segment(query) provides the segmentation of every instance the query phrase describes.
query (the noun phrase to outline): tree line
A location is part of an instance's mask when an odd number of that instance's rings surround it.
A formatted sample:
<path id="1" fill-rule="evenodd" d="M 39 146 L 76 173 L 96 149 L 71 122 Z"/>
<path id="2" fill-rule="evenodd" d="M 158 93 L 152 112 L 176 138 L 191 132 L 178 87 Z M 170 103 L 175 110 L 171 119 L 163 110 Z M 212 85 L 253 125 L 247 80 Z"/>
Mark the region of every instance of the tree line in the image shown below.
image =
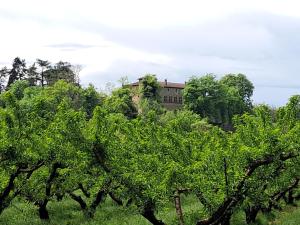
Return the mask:
<path id="1" fill-rule="evenodd" d="M 0 93 L 9 88 L 15 81 L 20 80 L 27 80 L 31 86 L 38 86 L 53 85 L 56 81 L 60 80 L 64 80 L 70 83 L 79 84 L 79 79 L 80 65 L 72 65 L 68 62 L 63 62 L 61 61 L 53 65 L 47 60 L 37 59 L 33 64 L 28 67 L 25 60 L 20 58 L 21 57 L 16 57 L 12 63 L 11 68 L 4 67 L 0 69 Z"/>
<path id="2" fill-rule="evenodd" d="M 228 225 L 234 212 L 241 209 L 245 212 L 247 224 L 253 222 L 258 212 L 267 212 L 282 206 L 283 202 L 291 203 L 300 198 L 298 186 L 299 180 L 300 120 L 300 96 L 292 96 L 286 105 L 275 110 L 265 105 L 253 106 L 251 99 L 253 88 L 252 84 L 243 74 L 229 74 L 218 80 L 212 75 L 191 78 L 187 83 L 184 92 L 184 108 L 176 111 L 166 111 L 159 105 L 159 86 L 154 75 L 146 75 L 139 90 L 142 99 L 138 110 L 132 99 L 133 93 L 128 84 L 113 91 L 110 95 L 101 94 L 91 85 L 85 88 L 65 80 L 60 80 L 54 83 L 48 83 L 45 75 L 45 85 L 32 85 L 28 79 L 17 79 L 0 94 L 0 213 L 8 207 L 14 199 L 22 199 L 36 206 L 41 220 L 47 220 L 51 217 L 46 206 L 51 201 L 59 201 L 65 198 L 70 198 L 77 202 L 86 218 L 93 218 L 98 207 L 108 195 L 121 207 L 132 206 L 138 213 L 153 225 L 165 225 L 164 219 L 157 216 L 157 212 L 171 201 L 177 214 L 176 223 L 182 225 L 186 224 L 207 225 Z M 185 215 L 181 202 L 182 195 L 190 195 L 197 199 L 201 206 L 192 216 Z M 40 75 L 49 70 L 39 70 Z"/>

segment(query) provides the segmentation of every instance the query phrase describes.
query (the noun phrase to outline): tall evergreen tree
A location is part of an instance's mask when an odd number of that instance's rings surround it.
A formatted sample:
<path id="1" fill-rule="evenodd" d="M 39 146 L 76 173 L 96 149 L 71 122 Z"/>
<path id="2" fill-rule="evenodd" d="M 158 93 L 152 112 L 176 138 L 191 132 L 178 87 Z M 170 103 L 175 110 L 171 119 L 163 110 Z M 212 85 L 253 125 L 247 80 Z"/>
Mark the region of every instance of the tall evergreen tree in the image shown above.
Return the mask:
<path id="1" fill-rule="evenodd" d="M 19 57 L 16 57 L 13 62 L 12 67 L 12 68 L 9 72 L 9 77 L 7 85 L 7 87 L 8 89 L 11 85 L 13 83 L 17 80 L 21 80 L 24 79 L 27 73 L 26 63 L 24 59 L 20 59 Z"/>
<path id="2" fill-rule="evenodd" d="M 45 70 L 49 69 L 50 65 L 50 62 L 46 60 L 37 59 L 37 61 L 36 61 L 41 70 L 40 75 L 41 86 L 44 86 L 45 85 L 44 81 L 45 83 L 45 79 L 44 74 Z"/>
<path id="3" fill-rule="evenodd" d="M 35 63 L 31 65 L 28 69 L 27 79 L 31 87 L 32 86 L 36 86 L 38 83 L 39 78 L 39 74 L 37 70 L 37 68 L 35 64 Z"/>

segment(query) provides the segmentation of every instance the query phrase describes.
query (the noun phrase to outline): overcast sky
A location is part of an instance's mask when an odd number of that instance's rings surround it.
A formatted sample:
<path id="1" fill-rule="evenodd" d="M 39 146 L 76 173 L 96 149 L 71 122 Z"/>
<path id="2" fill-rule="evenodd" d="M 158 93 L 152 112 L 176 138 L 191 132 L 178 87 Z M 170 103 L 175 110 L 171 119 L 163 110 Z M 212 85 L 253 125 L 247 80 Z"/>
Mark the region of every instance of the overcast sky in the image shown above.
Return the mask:
<path id="1" fill-rule="evenodd" d="M 87 0 L 83 1 L 69 0 L 12 0 L 0 2 L 0 66 L 9 65 L 16 56 L 24 58 L 29 64 L 39 58 L 55 62 L 61 60 L 82 65 L 81 80 L 83 84 L 93 83 L 97 88 L 103 88 L 107 82 L 117 83 L 120 77 L 127 76 L 132 83 L 139 77 L 147 73 L 156 74 L 160 80 L 167 79 L 174 82 L 184 82 L 194 75 L 200 76 L 209 73 L 213 73 L 219 77 L 228 73 L 244 73 L 255 85 L 254 102 L 279 106 L 285 104 L 291 95 L 300 93 L 300 14 L 300 2 L 289 0 L 253 0 L 249 1 L 233 0 L 180 0 Z"/>

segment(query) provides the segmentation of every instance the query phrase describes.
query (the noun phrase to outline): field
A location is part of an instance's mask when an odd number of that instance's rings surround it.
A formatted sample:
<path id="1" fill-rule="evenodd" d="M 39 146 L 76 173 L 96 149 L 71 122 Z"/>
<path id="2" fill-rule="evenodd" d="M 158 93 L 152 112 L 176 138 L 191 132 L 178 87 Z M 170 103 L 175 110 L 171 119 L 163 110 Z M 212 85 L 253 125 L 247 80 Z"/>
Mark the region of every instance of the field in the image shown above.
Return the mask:
<path id="1" fill-rule="evenodd" d="M 98 209 L 94 219 L 89 220 L 84 217 L 78 205 L 70 199 L 67 198 L 60 202 L 50 202 L 48 206 L 51 219 L 47 222 L 41 222 L 38 216 L 36 207 L 29 203 L 18 201 L 20 200 L 15 201 L 8 209 L 4 211 L 0 218 L 0 225 L 41 225 L 45 224 L 50 225 L 80 225 L 78 224 L 91 225 L 101 224 L 108 225 L 150 225 L 143 217 L 138 214 L 137 210 L 131 207 L 127 208 L 118 206 L 108 197 Z M 257 224 L 262 225 L 272 224 L 281 225 L 300 225 L 300 207 L 292 206 L 286 206 L 283 211 L 275 211 L 271 214 L 265 215 L 260 214 L 257 219 Z M 197 209 L 201 206 L 191 197 L 187 197 L 183 199 L 183 208 L 185 215 L 185 221 L 187 225 L 194 224 L 197 218 Z M 161 210 L 159 216 L 161 218 L 169 225 L 178 224 L 176 220 L 175 211 L 171 204 L 168 206 Z M 246 224 L 244 220 L 244 214 L 240 211 L 233 216 L 232 223 L 234 225 L 242 225 Z"/>

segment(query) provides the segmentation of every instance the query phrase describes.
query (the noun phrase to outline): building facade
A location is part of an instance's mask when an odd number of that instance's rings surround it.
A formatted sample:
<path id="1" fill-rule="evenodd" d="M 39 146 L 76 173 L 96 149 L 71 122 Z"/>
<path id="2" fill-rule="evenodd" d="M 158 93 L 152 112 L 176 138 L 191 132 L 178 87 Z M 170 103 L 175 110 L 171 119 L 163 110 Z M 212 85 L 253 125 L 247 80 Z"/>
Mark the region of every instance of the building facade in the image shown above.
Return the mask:
<path id="1" fill-rule="evenodd" d="M 168 82 L 166 78 L 164 82 L 158 82 L 160 86 L 159 94 L 161 102 L 161 103 L 165 108 L 169 110 L 173 110 L 181 108 L 183 105 L 183 90 L 185 86 L 185 84 L 179 83 Z M 135 91 L 134 92 L 133 100 L 137 105 L 140 99 L 139 92 L 139 88 L 141 81 L 142 77 L 138 80 L 140 81 L 130 84 L 131 88 Z"/>

